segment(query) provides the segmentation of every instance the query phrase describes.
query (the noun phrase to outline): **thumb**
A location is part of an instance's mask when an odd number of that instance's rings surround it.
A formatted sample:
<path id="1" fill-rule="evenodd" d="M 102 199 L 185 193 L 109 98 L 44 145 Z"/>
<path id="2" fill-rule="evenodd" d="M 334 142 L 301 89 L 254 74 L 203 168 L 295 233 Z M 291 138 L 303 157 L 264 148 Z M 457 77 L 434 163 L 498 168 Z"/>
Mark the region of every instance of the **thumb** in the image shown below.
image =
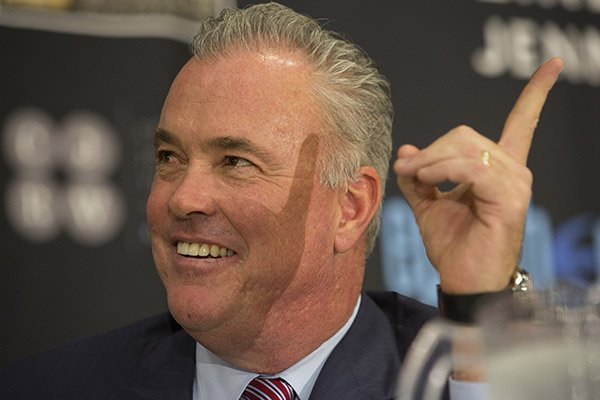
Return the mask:
<path id="1" fill-rule="evenodd" d="M 405 199 L 413 211 L 415 211 L 417 206 L 424 200 L 433 199 L 437 194 L 437 186 L 426 184 L 418 180 L 417 176 L 413 174 L 406 174 L 400 173 L 400 165 L 406 160 L 419 153 L 420 151 L 418 148 L 412 145 L 402 145 L 397 152 L 397 159 L 394 164 L 393 169 L 397 176 L 397 184 Z"/>

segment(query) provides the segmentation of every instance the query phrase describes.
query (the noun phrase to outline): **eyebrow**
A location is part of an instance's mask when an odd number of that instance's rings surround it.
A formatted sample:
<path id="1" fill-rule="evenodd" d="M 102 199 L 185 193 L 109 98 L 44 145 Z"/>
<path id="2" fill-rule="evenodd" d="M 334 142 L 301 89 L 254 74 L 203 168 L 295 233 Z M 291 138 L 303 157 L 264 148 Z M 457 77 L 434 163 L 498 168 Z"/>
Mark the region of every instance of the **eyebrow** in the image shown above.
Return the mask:
<path id="1" fill-rule="evenodd" d="M 273 158 L 271 154 L 266 150 L 261 148 L 246 138 L 230 136 L 221 136 L 210 140 L 206 144 L 208 148 L 233 151 L 234 150 L 251 154 L 263 160 L 272 160 Z M 173 133 L 161 128 L 156 128 L 154 135 L 154 149 L 156 150 L 162 142 L 163 143 L 172 144 L 177 146 L 181 146 L 181 143 L 178 137 Z"/>
<path id="2" fill-rule="evenodd" d="M 180 143 L 177 137 L 172 133 L 162 128 L 157 128 L 154 133 L 153 146 L 156 151 L 161 143 L 165 143 L 177 145 Z"/>
<path id="3" fill-rule="evenodd" d="M 246 153 L 252 154 L 257 157 L 263 159 L 263 160 L 272 158 L 266 150 L 262 149 L 253 143 L 249 140 L 245 138 L 228 136 L 224 136 L 222 137 L 218 137 L 209 141 L 207 145 L 211 148 L 215 148 L 223 150 L 234 150 Z"/>

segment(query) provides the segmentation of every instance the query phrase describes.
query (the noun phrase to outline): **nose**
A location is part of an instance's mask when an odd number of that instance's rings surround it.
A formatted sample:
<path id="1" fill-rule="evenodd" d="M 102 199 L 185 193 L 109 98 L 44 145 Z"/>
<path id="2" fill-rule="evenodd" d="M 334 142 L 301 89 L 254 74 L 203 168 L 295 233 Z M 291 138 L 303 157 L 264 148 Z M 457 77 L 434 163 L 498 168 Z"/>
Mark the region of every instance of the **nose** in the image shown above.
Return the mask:
<path id="1" fill-rule="evenodd" d="M 190 167 L 176 184 L 168 199 L 168 209 L 171 214 L 180 219 L 185 219 L 195 215 L 212 215 L 216 213 L 218 207 L 215 196 L 216 192 L 216 183 L 210 173 L 203 169 Z"/>

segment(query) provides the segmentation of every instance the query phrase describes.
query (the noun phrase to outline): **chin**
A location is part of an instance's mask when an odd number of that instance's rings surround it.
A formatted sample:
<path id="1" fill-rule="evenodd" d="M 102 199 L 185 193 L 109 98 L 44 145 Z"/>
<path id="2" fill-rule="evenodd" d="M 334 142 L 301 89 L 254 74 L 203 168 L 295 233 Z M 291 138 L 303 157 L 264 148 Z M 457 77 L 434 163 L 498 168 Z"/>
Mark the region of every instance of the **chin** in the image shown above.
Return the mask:
<path id="1" fill-rule="evenodd" d="M 230 317 L 233 312 L 234 307 L 229 307 L 223 300 L 223 296 L 215 293 L 208 289 L 195 286 L 179 286 L 177 287 L 167 288 L 167 297 L 169 310 L 175 319 L 187 332 L 191 334 L 210 331 L 215 329 L 226 322 Z"/>

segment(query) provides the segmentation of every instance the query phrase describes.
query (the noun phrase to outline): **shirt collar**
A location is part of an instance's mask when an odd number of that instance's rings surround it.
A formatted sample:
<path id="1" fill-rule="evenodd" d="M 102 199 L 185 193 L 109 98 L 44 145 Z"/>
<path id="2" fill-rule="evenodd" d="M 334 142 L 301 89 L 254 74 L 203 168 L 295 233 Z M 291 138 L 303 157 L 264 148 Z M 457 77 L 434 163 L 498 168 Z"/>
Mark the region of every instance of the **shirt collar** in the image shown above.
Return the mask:
<path id="1" fill-rule="evenodd" d="M 202 400 L 220 399 L 227 400 L 238 400 L 250 381 L 259 374 L 239 369 L 221 359 L 200 344 L 196 342 L 196 373 L 193 390 L 193 400 Z M 317 378 L 325 362 L 335 347 L 346 334 L 356 317 L 361 301 L 360 295 L 352 314 L 346 323 L 330 338 L 311 353 L 289 368 L 277 375 L 288 382 L 295 390 L 300 400 L 308 400 Z"/>

